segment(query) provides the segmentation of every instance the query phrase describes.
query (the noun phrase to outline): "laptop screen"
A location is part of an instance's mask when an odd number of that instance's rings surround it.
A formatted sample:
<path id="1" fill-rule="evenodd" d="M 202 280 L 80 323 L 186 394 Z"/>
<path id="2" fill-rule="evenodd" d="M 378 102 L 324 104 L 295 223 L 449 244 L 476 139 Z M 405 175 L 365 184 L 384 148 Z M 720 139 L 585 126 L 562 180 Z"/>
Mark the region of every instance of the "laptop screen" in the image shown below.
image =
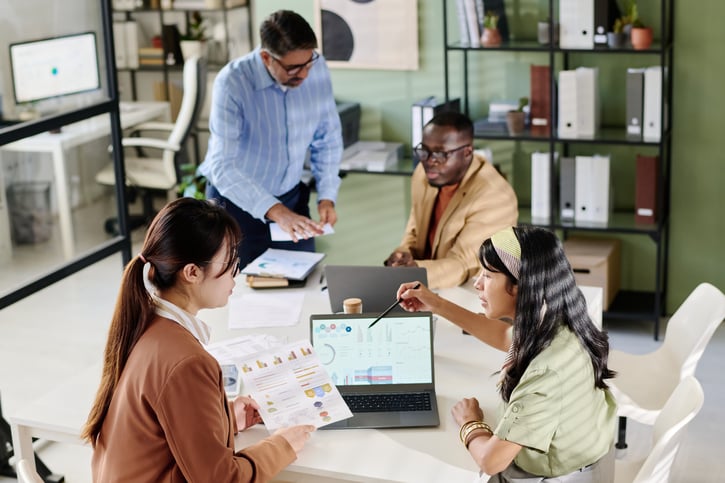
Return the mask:
<path id="1" fill-rule="evenodd" d="M 376 316 L 353 314 L 311 315 L 311 339 L 318 356 L 336 385 L 345 386 L 359 386 L 405 384 L 433 384 L 433 357 L 431 319 L 431 313 L 406 313 L 386 316 L 371 328 L 367 328 Z"/>

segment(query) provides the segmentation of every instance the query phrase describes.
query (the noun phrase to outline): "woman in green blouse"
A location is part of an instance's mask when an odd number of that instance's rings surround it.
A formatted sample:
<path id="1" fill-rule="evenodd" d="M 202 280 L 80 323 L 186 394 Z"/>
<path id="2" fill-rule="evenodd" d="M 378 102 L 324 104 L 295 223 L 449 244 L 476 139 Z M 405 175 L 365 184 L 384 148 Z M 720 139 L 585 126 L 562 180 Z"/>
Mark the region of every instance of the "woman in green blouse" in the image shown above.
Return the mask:
<path id="1" fill-rule="evenodd" d="M 616 405 L 605 381 L 615 375 L 607 366 L 608 336 L 593 324 L 587 313 L 585 299 L 576 285 L 573 273 L 557 237 L 547 230 L 533 227 L 515 227 L 502 230 L 483 242 L 478 255 L 483 269 L 475 282 L 484 314 L 475 314 L 433 293 L 424 286 L 414 290 L 415 282 L 402 285 L 397 293 L 407 311 L 429 310 L 455 323 L 484 342 L 507 353 L 500 375 L 499 390 L 502 400 L 500 416 L 495 427 L 489 426 L 476 398 L 466 398 L 456 404 L 451 413 L 460 427 L 461 440 L 482 471 L 491 476 L 491 482 L 542 481 L 573 482 L 604 482 L 612 480 Z"/>

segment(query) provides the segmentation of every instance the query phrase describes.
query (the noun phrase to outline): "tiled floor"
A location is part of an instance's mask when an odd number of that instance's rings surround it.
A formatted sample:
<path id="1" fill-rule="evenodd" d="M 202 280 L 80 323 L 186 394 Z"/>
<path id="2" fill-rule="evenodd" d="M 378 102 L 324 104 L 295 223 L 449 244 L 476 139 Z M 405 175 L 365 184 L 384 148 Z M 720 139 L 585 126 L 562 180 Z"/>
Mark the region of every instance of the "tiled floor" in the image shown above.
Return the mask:
<path id="1" fill-rule="evenodd" d="M 36 398 L 77 371 L 98 360 L 101 354 L 122 268 L 119 255 L 108 258 L 28 298 L 0 311 L 0 388 L 4 413 Z M 327 253 L 325 263 L 379 264 L 397 244 L 404 226 L 406 214 L 403 178 L 351 175 L 345 178 L 338 205 L 340 218 L 335 235 L 320 239 L 319 248 Z M 725 473 L 725 440 L 721 437 L 725 426 L 725 385 L 721 374 L 725 363 L 725 327 L 720 326 L 698 366 L 697 375 L 705 390 L 705 406 L 690 425 L 675 466 L 672 481 L 682 483 L 713 483 L 722 481 Z M 65 476 L 68 483 L 90 482 L 89 448 L 47 442 L 40 446 L 38 452 L 51 469 Z M 635 353 L 649 352 L 660 345 L 652 339 L 652 326 L 646 323 L 606 322 L 613 348 Z M 631 457 L 647 452 L 649 428 L 630 421 L 628 432 L 630 447 L 622 457 Z M 1 277 L 24 272 L 23 268 L 42 263 L 43 247 L 33 247 L 36 256 L 22 255 L 19 266 L 0 265 Z M 77 236 L 84 237 L 83 230 L 91 230 L 93 238 L 98 235 L 105 213 L 90 213 L 78 216 L 92 222 L 79 224 Z M 279 476 L 279 481 L 306 483 L 332 481 L 308 476 L 286 473 Z M 133 235 L 138 244 L 142 233 Z M 0 477 L 0 483 L 13 480 Z"/>

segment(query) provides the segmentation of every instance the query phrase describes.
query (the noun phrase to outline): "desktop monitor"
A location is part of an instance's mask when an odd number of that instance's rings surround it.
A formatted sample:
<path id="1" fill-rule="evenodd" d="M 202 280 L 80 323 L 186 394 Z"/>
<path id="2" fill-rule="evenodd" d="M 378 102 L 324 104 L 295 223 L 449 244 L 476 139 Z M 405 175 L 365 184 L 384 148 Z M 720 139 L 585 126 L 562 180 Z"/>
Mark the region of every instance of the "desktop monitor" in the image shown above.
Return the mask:
<path id="1" fill-rule="evenodd" d="M 81 33 L 37 40 L 14 43 L 9 45 L 13 89 L 16 103 L 19 104 L 95 90 L 100 88 L 100 79 L 95 32 Z"/>

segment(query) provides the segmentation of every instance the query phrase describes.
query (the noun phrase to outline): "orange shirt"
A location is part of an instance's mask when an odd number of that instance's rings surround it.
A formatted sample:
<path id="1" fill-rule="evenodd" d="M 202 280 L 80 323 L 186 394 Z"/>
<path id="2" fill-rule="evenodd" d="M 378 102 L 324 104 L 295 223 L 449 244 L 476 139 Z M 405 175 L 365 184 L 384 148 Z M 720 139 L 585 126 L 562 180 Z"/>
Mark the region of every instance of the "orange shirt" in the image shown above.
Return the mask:
<path id="1" fill-rule="evenodd" d="M 459 184 L 447 185 L 439 188 L 439 190 L 434 207 L 428 232 L 428 241 L 426 247 L 426 253 L 424 258 L 432 258 L 431 248 L 434 244 L 434 240 L 438 224 L 449 203 L 453 197 L 458 188 Z"/>

